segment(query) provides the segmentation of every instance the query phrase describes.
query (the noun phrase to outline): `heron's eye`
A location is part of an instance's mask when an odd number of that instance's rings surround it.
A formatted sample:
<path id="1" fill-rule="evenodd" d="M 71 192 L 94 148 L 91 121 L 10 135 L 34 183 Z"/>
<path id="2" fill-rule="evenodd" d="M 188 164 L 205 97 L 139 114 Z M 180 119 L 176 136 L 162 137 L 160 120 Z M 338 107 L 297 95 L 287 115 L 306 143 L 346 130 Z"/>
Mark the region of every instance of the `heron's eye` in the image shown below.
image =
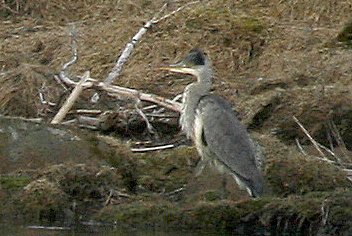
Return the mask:
<path id="1" fill-rule="evenodd" d="M 190 53 L 188 58 L 187 59 L 191 64 L 196 65 L 205 65 L 205 57 L 203 52 L 199 50 L 195 51 L 193 51 Z"/>

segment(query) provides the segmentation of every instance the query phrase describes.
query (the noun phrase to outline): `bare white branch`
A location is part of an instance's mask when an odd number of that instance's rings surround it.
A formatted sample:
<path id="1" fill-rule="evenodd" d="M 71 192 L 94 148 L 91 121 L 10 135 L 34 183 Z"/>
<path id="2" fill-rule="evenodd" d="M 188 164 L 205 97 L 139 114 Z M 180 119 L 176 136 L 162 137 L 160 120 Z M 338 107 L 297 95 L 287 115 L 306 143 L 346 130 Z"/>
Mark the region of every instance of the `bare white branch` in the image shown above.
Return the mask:
<path id="1" fill-rule="evenodd" d="M 176 146 L 172 144 L 167 144 L 169 145 L 158 146 L 154 147 L 142 148 L 131 148 L 131 151 L 134 152 L 143 152 L 154 151 L 168 149 L 173 148 Z"/>
<path id="2" fill-rule="evenodd" d="M 307 156 L 307 154 L 300 143 L 297 137 L 296 140 L 295 138 L 296 144 L 302 153 L 303 155 Z"/>
<path id="3" fill-rule="evenodd" d="M 151 102 L 157 104 L 161 106 L 177 112 L 181 112 L 181 107 L 182 107 L 181 103 L 162 97 L 156 95 L 143 93 L 133 89 L 118 86 L 114 85 L 106 85 L 106 84 L 102 82 L 97 82 L 94 78 L 90 78 L 84 83 L 83 87 L 86 88 L 94 88 L 102 90 L 107 92 L 111 95 L 119 95 L 127 97 L 134 98 L 138 97 L 140 100 L 145 101 Z M 62 82 L 70 86 L 75 86 L 77 83 L 69 79 L 66 80 Z"/>
<path id="4" fill-rule="evenodd" d="M 78 54 L 76 40 L 74 33 L 73 34 L 74 29 L 72 29 L 71 33 L 70 31 L 72 49 L 73 56 L 72 57 L 69 61 L 62 66 L 62 69 L 59 75 L 61 80 L 62 81 L 67 84 L 75 83 L 67 76 L 67 69 L 76 62 L 78 58 Z"/>
<path id="5" fill-rule="evenodd" d="M 351 157 L 347 154 L 348 152 L 347 148 L 341 136 L 335 123 L 331 120 L 331 123 L 330 121 L 329 126 L 333 136 L 335 139 L 339 147 L 340 147 L 344 157 L 349 160 L 352 161 Z"/>
<path id="6" fill-rule="evenodd" d="M 157 23 L 175 14 L 183 9 L 188 6 L 197 3 L 199 3 L 199 1 L 195 1 L 186 4 L 182 6 L 170 13 L 161 17 L 158 19 L 159 15 L 166 9 L 167 5 L 167 3 L 164 4 L 161 8 L 158 13 L 155 14 L 151 20 L 147 21 L 134 37 L 133 37 L 131 41 L 126 44 L 126 46 L 120 56 L 112 70 L 109 74 L 107 78 L 104 79 L 104 83 L 109 86 L 120 74 L 125 63 L 129 57 L 133 50 L 135 45 L 139 42 L 142 37 L 152 25 Z M 99 96 L 97 92 L 92 96 L 91 100 L 92 102 L 96 102 L 99 100 Z"/>
<path id="7" fill-rule="evenodd" d="M 147 129 L 151 134 L 156 135 L 157 135 L 157 132 L 155 132 L 155 128 L 151 125 L 146 115 L 139 109 L 138 105 L 140 102 L 140 100 L 138 99 L 135 105 L 135 108 L 137 112 L 142 118 L 145 121 L 147 125 Z"/>
<path id="8" fill-rule="evenodd" d="M 86 88 L 90 87 L 95 87 L 99 89 L 103 90 L 111 94 L 115 94 L 124 96 L 134 98 L 138 97 L 140 100 L 155 103 L 161 106 L 165 107 L 169 109 L 177 112 L 181 112 L 181 107 L 182 107 L 181 103 L 172 101 L 173 100 L 166 99 L 166 98 L 151 94 L 142 93 L 136 90 L 122 87 L 113 85 L 109 85 L 109 86 L 101 82 L 99 83 L 92 83 L 90 82 L 85 84 Z"/>
<path id="9" fill-rule="evenodd" d="M 155 23 L 154 24 L 159 22 L 175 14 L 183 9 L 188 6 L 191 5 L 201 2 L 199 1 L 192 1 L 194 2 L 190 2 L 180 7 L 168 14 L 156 20 L 156 19 L 151 23 Z"/>
<path id="10" fill-rule="evenodd" d="M 159 14 L 163 11 L 164 11 L 167 5 L 167 3 L 165 3 L 159 12 L 150 20 L 144 24 L 144 25 L 132 39 L 130 42 L 128 42 L 125 48 L 121 54 L 115 65 L 112 70 L 109 74 L 107 78 L 105 78 L 104 82 L 106 85 L 110 85 L 120 74 L 125 63 L 129 57 L 132 52 L 134 47 L 136 44 L 142 37 L 147 31 L 154 22 Z M 91 101 L 93 102 L 97 102 L 100 96 L 96 93 L 92 96 Z"/>
<path id="11" fill-rule="evenodd" d="M 80 81 L 76 86 L 68 98 L 55 116 L 51 122 L 51 124 L 57 124 L 61 122 L 65 117 L 67 113 L 71 108 L 81 93 L 83 91 L 85 82 L 89 79 L 90 74 L 88 70 L 84 75 L 82 79 Z"/>
<path id="12" fill-rule="evenodd" d="M 325 226 L 326 225 L 329 213 L 329 206 L 326 206 L 326 200 L 324 200 L 321 207 L 322 223 L 321 221 L 322 226 Z"/>
<path id="13" fill-rule="evenodd" d="M 328 160 L 328 159 L 324 153 L 323 153 L 318 144 L 311 136 L 309 133 L 299 121 L 294 115 L 293 117 L 294 121 L 298 124 L 301 129 L 305 134 L 308 138 L 319 153 L 324 160 Z"/>
<path id="14" fill-rule="evenodd" d="M 309 155 L 309 156 L 322 161 L 328 162 L 328 163 L 336 165 L 339 169 L 345 172 L 347 176 L 346 176 L 348 180 L 352 182 L 352 170 L 350 169 L 345 168 L 341 168 L 341 166 L 346 167 L 352 167 L 352 163 L 343 163 L 333 151 L 315 141 L 308 132 L 294 115 L 293 117 L 294 121 L 299 125 L 302 130 L 306 135 L 317 150 L 321 156 L 317 156 Z M 322 148 L 335 158 L 338 161 L 334 161 L 327 158 L 320 148 Z M 297 145 L 302 152 L 302 153 L 306 155 L 305 151 L 303 149 L 297 139 L 296 140 Z M 336 132 L 336 126 L 334 132 Z M 341 136 L 340 139 L 342 140 Z"/>

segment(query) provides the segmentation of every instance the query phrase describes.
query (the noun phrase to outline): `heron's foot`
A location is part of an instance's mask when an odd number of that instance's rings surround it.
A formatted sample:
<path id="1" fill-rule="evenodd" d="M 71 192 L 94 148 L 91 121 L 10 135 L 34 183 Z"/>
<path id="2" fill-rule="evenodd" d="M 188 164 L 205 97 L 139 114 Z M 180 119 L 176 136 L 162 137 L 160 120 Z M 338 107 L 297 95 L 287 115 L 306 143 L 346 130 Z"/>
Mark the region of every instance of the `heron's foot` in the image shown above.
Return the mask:
<path id="1" fill-rule="evenodd" d="M 227 199 L 229 195 L 229 192 L 226 188 L 227 182 L 227 177 L 225 173 L 223 173 L 222 178 L 222 199 Z"/>
<path id="2" fill-rule="evenodd" d="M 201 160 L 197 163 L 197 165 L 194 171 L 196 177 L 198 177 L 200 175 L 207 163 Z"/>
<path id="3" fill-rule="evenodd" d="M 230 193 L 226 188 L 222 188 L 222 192 L 221 190 L 222 193 L 221 198 L 223 199 L 227 199 L 229 197 Z"/>

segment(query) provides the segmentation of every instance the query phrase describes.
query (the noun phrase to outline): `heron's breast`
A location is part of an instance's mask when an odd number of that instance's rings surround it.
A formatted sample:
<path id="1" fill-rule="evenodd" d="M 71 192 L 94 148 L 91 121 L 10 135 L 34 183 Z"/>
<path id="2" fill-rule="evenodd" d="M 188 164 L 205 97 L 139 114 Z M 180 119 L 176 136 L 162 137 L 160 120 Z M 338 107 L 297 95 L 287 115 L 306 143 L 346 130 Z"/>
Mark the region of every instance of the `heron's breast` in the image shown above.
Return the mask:
<path id="1" fill-rule="evenodd" d="M 205 143 L 203 141 L 203 121 L 201 117 L 198 112 L 198 114 L 195 117 L 193 128 L 194 130 L 194 140 L 193 140 L 198 151 L 201 156 L 204 156 L 204 152 L 203 152 L 205 147 Z"/>

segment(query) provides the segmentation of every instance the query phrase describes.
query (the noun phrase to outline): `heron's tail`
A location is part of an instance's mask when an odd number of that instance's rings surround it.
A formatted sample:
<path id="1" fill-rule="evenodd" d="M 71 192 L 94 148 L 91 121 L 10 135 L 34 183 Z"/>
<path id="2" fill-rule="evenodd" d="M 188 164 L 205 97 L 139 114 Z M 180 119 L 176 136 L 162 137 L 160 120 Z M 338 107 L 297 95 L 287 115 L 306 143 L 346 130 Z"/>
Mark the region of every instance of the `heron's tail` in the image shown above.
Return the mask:
<path id="1" fill-rule="evenodd" d="M 250 195 L 255 198 L 262 196 L 263 192 L 263 183 L 260 177 L 260 180 L 258 180 L 252 181 L 252 185 L 250 186 L 249 187 L 250 191 Z"/>
<path id="2" fill-rule="evenodd" d="M 261 176 L 259 175 L 252 179 L 245 179 L 240 177 L 240 176 L 233 174 L 233 176 L 236 181 L 240 186 L 242 188 L 246 189 L 250 196 L 255 198 L 260 197 L 263 193 L 264 188 L 263 186 L 263 182 Z"/>

